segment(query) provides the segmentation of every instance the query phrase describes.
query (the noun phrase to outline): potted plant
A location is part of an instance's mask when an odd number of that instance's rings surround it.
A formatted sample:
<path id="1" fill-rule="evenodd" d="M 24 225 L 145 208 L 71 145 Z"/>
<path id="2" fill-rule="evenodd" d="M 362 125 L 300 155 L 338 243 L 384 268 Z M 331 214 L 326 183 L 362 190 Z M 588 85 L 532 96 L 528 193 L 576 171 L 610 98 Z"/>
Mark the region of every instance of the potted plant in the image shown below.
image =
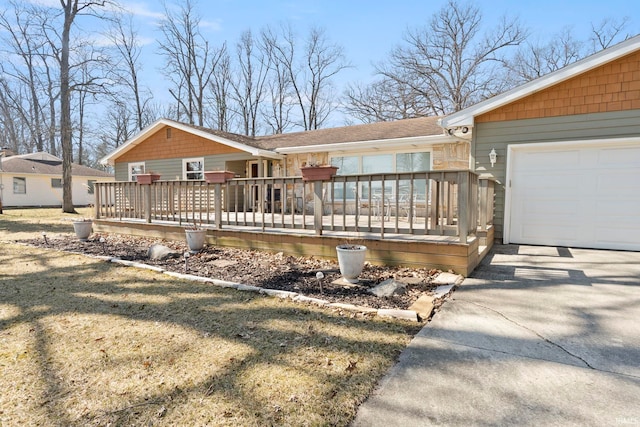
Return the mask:
<path id="1" fill-rule="evenodd" d="M 330 178 L 335 174 L 339 167 L 328 165 L 308 165 L 300 168 L 303 179 L 303 181 L 324 181 L 332 179 Z"/>
<path id="2" fill-rule="evenodd" d="M 160 174 L 152 172 L 148 173 L 145 173 L 136 175 L 136 180 L 138 184 L 144 185 L 148 185 L 154 182 L 159 180 L 161 176 Z"/>
<path id="3" fill-rule="evenodd" d="M 234 178 L 235 172 L 223 170 L 225 171 L 205 171 L 204 174 L 205 181 L 208 183 L 224 183 L 228 180 Z"/>
<path id="4" fill-rule="evenodd" d="M 73 225 L 76 236 L 82 241 L 87 241 L 92 232 L 92 220 L 84 218 L 80 220 L 74 220 Z"/>
<path id="5" fill-rule="evenodd" d="M 358 283 L 358 278 L 364 267 L 367 247 L 360 244 L 347 243 L 336 246 L 337 255 L 340 271 L 344 280 L 350 283 Z"/>
<path id="6" fill-rule="evenodd" d="M 199 227 L 194 223 L 194 225 L 189 227 L 185 228 L 186 239 L 190 252 L 195 253 L 199 252 L 204 246 L 206 238 L 206 230 Z"/>

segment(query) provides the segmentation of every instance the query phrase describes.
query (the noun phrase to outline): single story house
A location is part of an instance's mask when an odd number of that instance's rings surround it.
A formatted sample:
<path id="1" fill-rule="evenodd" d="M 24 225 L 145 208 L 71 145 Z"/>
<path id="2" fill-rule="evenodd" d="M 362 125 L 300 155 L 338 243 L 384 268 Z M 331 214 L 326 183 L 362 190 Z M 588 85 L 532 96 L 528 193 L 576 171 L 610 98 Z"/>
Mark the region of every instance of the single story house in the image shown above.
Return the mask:
<path id="1" fill-rule="evenodd" d="M 204 171 L 225 170 L 234 172 L 237 178 L 300 176 L 300 169 L 308 165 L 329 164 L 338 166 L 338 175 L 364 173 L 385 173 L 461 169 L 468 170 L 470 146 L 464 133 L 449 135 L 438 124 L 438 117 L 419 118 L 267 136 L 250 137 L 198 127 L 166 119 L 160 119 L 104 158 L 102 162 L 114 166 L 116 181 L 135 181 L 138 174 L 151 172 L 159 174 L 162 180 L 202 180 Z M 346 198 L 355 198 L 355 191 L 346 191 Z M 248 203 L 252 205 L 261 202 L 254 196 Z"/>
<path id="2" fill-rule="evenodd" d="M 62 160 L 48 153 L 42 152 L 19 155 L 10 155 L 5 151 L 0 158 L 0 199 L 4 207 L 25 207 L 62 206 Z M 80 206 L 90 205 L 94 203 L 94 183 L 98 181 L 114 181 L 113 175 L 100 170 L 77 164 L 72 164 L 72 196 L 74 204 Z"/>
<path id="3" fill-rule="evenodd" d="M 640 250 L 640 87 L 640 35 L 554 72 L 446 117 L 427 117 L 269 136 L 250 137 L 207 129 L 165 119 L 158 120 L 102 160 L 114 166 L 116 181 L 135 181 L 138 174 L 152 171 L 160 174 L 163 180 L 201 180 L 206 170 L 231 170 L 239 177 L 266 177 L 299 176 L 301 167 L 313 164 L 331 164 L 339 167 L 338 175 L 445 170 L 471 171 L 495 179 L 495 217 L 493 221 L 493 237 L 506 243 L 554 245 L 594 248 Z"/>

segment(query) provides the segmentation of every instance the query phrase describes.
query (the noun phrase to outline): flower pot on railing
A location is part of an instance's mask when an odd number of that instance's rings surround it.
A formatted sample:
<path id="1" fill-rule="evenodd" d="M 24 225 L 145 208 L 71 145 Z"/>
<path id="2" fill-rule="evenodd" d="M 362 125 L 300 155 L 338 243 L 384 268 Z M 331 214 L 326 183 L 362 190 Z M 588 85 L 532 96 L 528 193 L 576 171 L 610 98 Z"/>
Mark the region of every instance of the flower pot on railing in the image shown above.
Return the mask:
<path id="1" fill-rule="evenodd" d="M 331 166 L 307 166 L 300 169 L 303 177 L 303 181 L 326 181 L 331 179 L 335 174 L 339 167 Z"/>
<path id="2" fill-rule="evenodd" d="M 235 173 L 231 171 L 205 171 L 204 174 L 205 181 L 208 183 L 223 183 L 235 177 Z"/>
<path id="3" fill-rule="evenodd" d="M 82 241 L 87 241 L 92 232 L 92 220 L 88 219 L 73 221 L 73 226 L 77 237 Z"/>
<path id="4" fill-rule="evenodd" d="M 160 174 L 152 173 L 147 173 L 143 174 L 140 174 L 136 175 L 136 180 L 138 184 L 144 185 L 148 185 L 160 179 Z"/>

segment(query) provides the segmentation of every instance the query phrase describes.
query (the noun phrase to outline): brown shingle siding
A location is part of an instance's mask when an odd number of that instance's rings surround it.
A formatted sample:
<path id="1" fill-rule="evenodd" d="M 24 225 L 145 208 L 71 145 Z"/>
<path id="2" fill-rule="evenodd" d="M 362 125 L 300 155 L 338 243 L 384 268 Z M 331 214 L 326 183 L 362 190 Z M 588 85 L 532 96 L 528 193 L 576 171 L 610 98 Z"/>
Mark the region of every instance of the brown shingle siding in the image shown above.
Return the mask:
<path id="1" fill-rule="evenodd" d="M 612 112 L 640 108 L 640 52 L 635 52 L 616 61 L 602 66 L 583 74 L 504 106 L 479 116 L 475 119 L 477 123 L 503 121 L 508 120 L 553 117 L 569 114 L 580 114 L 604 112 Z"/>
<path id="2" fill-rule="evenodd" d="M 166 126 L 152 135 L 142 144 L 136 146 L 118 158 L 118 162 L 128 162 L 143 161 L 151 159 L 164 159 L 179 158 L 200 157 L 209 155 L 237 153 L 242 151 L 222 144 L 212 143 L 211 141 L 175 128 L 172 129 L 171 137 L 167 139 Z"/>

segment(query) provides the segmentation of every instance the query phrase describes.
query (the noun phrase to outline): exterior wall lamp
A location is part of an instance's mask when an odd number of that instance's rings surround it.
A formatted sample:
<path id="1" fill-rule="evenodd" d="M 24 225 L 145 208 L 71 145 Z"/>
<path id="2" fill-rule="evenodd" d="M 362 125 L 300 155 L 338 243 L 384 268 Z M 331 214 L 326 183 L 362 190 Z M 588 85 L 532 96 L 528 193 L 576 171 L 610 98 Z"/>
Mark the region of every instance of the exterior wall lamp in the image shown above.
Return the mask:
<path id="1" fill-rule="evenodd" d="M 495 148 L 492 148 L 489 154 L 489 160 L 491 164 L 491 167 L 493 167 L 497 160 L 497 154 L 495 150 Z"/>

